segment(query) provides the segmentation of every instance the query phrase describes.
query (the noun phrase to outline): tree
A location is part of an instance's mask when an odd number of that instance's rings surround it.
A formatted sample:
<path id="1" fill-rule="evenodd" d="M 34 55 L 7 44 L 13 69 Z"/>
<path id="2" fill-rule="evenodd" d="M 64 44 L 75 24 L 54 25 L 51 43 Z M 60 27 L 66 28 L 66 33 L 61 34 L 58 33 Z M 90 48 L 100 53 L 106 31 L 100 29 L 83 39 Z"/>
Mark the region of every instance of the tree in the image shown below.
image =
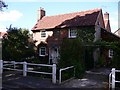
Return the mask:
<path id="1" fill-rule="evenodd" d="M 31 39 L 30 36 L 29 31 L 26 29 L 18 28 L 20 29 L 13 27 L 15 28 L 12 28 L 10 27 L 7 32 L 7 35 L 3 37 L 2 45 L 3 49 L 2 52 L 2 56 L 3 60 L 13 60 L 22 61 L 27 59 L 33 56 L 34 56 L 34 44 Z"/>
<path id="2" fill-rule="evenodd" d="M 7 6 L 3 0 L 0 0 L 0 11 L 4 10 L 3 9 L 3 8 L 7 8 L 8 6 L 8 4 Z"/>

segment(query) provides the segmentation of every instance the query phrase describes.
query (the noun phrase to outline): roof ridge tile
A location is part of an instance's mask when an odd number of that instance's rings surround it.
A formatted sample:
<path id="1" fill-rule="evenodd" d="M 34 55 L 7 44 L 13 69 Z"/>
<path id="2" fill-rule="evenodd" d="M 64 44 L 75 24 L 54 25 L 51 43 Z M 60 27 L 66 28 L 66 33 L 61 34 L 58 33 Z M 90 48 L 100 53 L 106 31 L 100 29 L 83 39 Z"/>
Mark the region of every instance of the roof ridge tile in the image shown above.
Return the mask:
<path id="1" fill-rule="evenodd" d="M 65 15 L 74 14 L 79 13 L 92 12 L 103 10 L 100 8 L 96 8 L 94 9 L 86 10 L 74 12 L 61 14 L 54 15 L 48 16 L 43 16 L 46 17 L 53 17 Z"/>

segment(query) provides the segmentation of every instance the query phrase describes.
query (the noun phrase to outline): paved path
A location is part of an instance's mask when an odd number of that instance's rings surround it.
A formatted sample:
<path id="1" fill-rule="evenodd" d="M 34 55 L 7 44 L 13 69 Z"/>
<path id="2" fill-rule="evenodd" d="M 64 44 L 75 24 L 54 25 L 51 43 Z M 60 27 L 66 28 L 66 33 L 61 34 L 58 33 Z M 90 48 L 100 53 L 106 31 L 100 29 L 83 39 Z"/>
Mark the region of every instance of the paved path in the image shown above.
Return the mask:
<path id="1" fill-rule="evenodd" d="M 41 88 L 100 88 L 101 90 L 105 89 L 103 90 L 107 90 L 108 88 L 108 76 L 110 72 L 110 70 L 108 69 L 104 69 L 105 68 L 101 69 L 98 69 L 97 71 L 97 69 L 89 71 L 88 70 L 82 79 L 74 79 L 68 82 L 61 84 L 62 85 L 56 84 L 52 84 L 51 80 L 49 79 L 42 79 L 38 77 L 26 76 L 28 77 L 23 77 L 21 73 L 21 76 L 20 73 L 16 72 L 18 73 L 14 73 L 12 72 L 13 73 L 7 72 L 3 73 L 3 90 L 14 90 L 18 89 L 25 90 L 26 88 L 29 89 L 37 89 L 39 90 Z"/>
<path id="2" fill-rule="evenodd" d="M 64 87 L 69 88 L 69 87 L 74 88 L 88 88 L 86 89 L 91 88 L 104 90 L 108 90 L 108 78 L 110 71 L 110 69 L 100 68 L 102 69 L 94 69 L 90 71 L 86 71 L 86 72 L 83 78 L 81 79 L 74 79 L 68 82 L 63 84 Z"/>
<path id="3" fill-rule="evenodd" d="M 48 88 L 60 88 L 61 86 L 57 84 L 52 84 L 51 80 L 49 79 L 42 79 L 38 77 L 34 77 L 30 76 L 24 77 L 17 72 L 18 73 L 14 72 L 16 73 L 10 72 L 12 73 L 9 72 L 7 72 L 3 74 L 3 82 L 2 80 L 3 84 L 3 90 L 14 90 L 19 89 L 23 90 L 27 88 L 28 89 L 33 89 Z"/>

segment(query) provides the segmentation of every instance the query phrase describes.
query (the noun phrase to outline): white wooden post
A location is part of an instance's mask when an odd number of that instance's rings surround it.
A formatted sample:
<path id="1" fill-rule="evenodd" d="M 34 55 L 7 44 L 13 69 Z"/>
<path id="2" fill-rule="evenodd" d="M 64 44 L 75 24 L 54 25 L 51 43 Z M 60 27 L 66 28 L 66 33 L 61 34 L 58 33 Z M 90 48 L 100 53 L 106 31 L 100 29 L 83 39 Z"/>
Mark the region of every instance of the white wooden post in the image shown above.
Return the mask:
<path id="1" fill-rule="evenodd" d="M 0 74 L 2 74 L 3 70 L 3 60 L 0 60 Z"/>
<path id="2" fill-rule="evenodd" d="M 14 70 L 16 68 L 15 63 L 15 61 L 13 61 L 14 66 Z"/>
<path id="3" fill-rule="evenodd" d="M 115 90 L 115 68 L 112 68 L 112 90 Z"/>
<path id="4" fill-rule="evenodd" d="M 15 61 L 12 61 L 13 66 L 14 70 L 16 66 L 15 65 Z"/>
<path id="5" fill-rule="evenodd" d="M 0 90 L 2 89 L 2 79 L 3 67 L 3 60 L 0 60 Z"/>
<path id="6" fill-rule="evenodd" d="M 23 76 L 27 76 L 27 62 L 24 61 L 23 64 Z"/>
<path id="7" fill-rule="evenodd" d="M 52 81 L 55 85 L 56 81 L 56 64 L 53 64 L 52 71 Z"/>

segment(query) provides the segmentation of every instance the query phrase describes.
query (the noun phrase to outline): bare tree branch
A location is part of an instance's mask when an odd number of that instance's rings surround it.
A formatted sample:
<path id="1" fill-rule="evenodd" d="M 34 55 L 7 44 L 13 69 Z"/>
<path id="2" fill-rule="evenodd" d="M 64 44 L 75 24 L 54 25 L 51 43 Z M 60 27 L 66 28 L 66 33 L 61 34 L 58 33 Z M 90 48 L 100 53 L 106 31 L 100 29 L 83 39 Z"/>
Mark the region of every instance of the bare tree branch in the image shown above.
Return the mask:
<path id="1" fill-rule="evenodd" d="M 9 6 L 7 5 L 6 4 L 3 0 L 0 0 L 0 11 L 3 11 L 3 8 L 7 8 Z"/>

